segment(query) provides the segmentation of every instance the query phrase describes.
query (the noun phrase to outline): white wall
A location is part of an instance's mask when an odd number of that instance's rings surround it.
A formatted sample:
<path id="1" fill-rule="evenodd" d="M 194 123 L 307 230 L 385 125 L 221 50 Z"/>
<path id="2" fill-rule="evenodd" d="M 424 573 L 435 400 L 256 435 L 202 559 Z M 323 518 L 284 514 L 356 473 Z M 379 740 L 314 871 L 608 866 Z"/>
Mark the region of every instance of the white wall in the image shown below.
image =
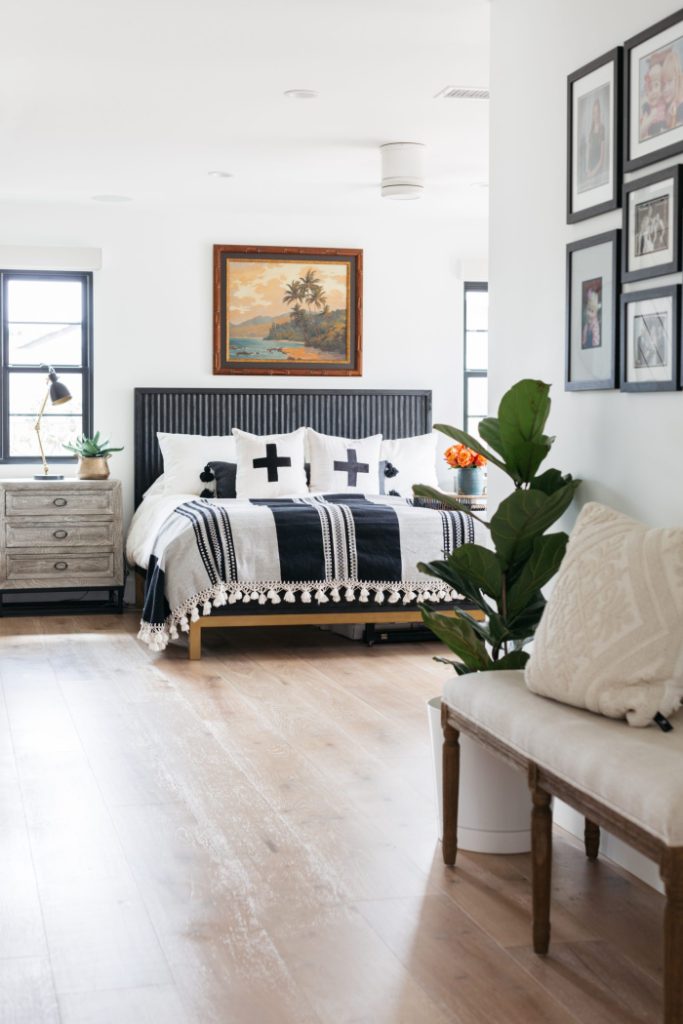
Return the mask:
<path id="1" fill-rule="evenodd" d="M 536 377 L 553 384 L 550 432 L 557 435 L 552 464 L 583 479 L 580 503 L 596 498 L 654 525 L 683 524 L 683 475 L 681 471 L 681 440 L 683 433 L 683 394 L 622 394 L 618 392 L 564 392 L 565 312 L 565 247 L 568 242 L 617 227 L 621 224 L 620 210 L 568 227 L 565 214 L 566 118 L 566 75 L 678 8 L 677 0 L 600 0 L 494 0 L 492 7 L 490 313 L 490 403 L 494 410 L 502 394 L 517 378 Z M 505 483 L 493 473 L 491 489 L 494 501 L 504 493 Z M 607 848 L 624 863 L 625 852 L 610 840 Z"/>
<path id="2" fill-rule="evenodd" d="M 94 275 L 95 370 L 94 425 L 127 450 L 112 458 L 112 474 L 123 480 L 126 513 L 133 507 L 133 390 L 134 386 L 424 388 L 434 390 L 434 418 L 460 423 L 462 408 L 462 284 L 466 267 L 480 276 L 487 253 L 487 231 L 481 223 L 464 224 L 436 216 L 418 203 L 389 203 L 378 198 L 374 213 L 302 214 L 295 210 L 265 213 L 249 209 L 238 212 L 206 207 L 139 211 L 136 207 L 9 205 L 0 208 L 1 243 L 7 245 L 89 245 L 103 248 L 103 269 Z M 216 243 L 357 247 L 364 249 L 364 372 L 361 378 L 222 377 L 212 376 L 212 245 Z M 0 477 L 34 473 L 34 467 L 0 466 Z"/>

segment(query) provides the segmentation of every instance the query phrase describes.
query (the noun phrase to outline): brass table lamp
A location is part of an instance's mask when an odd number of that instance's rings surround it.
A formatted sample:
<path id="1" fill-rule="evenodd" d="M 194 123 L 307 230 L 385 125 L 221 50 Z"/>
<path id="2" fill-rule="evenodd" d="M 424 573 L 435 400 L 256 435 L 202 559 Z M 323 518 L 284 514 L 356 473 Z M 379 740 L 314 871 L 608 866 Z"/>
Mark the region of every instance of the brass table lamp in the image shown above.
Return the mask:
<path id="1" fill-rule="evenodd" d="M 60 405 L 70 401 L 72 397 L 67 387 L 60 381 L 53 367 L 48 367 L 47 388 L 34 425 L 42 461 L 43 474 L 35 474 L 33 479 L 50 480 L 64 480 L 63 474 L 50 474 L 44 451 L 41 435 L 41 423 L 48 401 L 53 405 Z"/>

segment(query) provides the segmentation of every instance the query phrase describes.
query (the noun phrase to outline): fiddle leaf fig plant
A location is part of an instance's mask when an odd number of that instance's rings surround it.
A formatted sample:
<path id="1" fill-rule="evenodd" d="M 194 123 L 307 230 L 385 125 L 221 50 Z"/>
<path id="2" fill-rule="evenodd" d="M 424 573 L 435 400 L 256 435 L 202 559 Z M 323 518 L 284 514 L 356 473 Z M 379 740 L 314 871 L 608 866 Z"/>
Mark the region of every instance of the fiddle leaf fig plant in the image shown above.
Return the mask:
<path id="1" fill-rule="evenodd" d="M 73 443 L 64 443 L 64 448 L 83 458 L 91 458 L 108 457 L 111 453 L 122 451 L 123 447 L 111 447 L 109 440 L 100 440 L 100 432 L 98 431 L 91 439 L 82 434 L 77 437 Z"/>
<path id="2" fill-rule="evenodd" d="M 533 637 L 546 603 L 541 590 L 557 572 L 564 555 L 568 538 L 566 532 L 546 532 L 567 509 L 581 481 L 552 468 L 538 474 L 556 439 L 544 433 L 551 405 L 549 394 L 550 386 L 540 381 L 527 379 L 516 383 L 501 399 L 497 417 L 484 418 L 479 425 L 480 440 L 455 427 L 439 424 L 434 428 L 479 453 L 509 476 L 515 488 L 487 522 L 448 494 L 423 485 L 414 486 L 415 495 L 435 499 L 449 507 L 472 515 L 490 532 L 492 548 L 470 543 L 459 547 L 445 559 L 419 564 L 419 570 L 439 579 L 468 600 L 483 615 L 483 619 L 459 610 L 456 618 L 421 607 L 425 624 L 450 648 L 459 660 L 437 659 L 453 665 L 459 675 L 485 670 L 522 668 L 530 656 L 523 648 Z"/>

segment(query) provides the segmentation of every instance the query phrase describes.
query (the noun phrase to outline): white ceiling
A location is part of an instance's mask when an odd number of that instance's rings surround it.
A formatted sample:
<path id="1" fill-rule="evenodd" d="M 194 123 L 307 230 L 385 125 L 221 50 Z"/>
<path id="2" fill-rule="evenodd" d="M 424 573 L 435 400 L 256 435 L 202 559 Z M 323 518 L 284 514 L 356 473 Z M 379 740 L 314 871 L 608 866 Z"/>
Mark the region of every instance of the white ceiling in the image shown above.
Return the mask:
<path id="1" fill-rule="evenodd" d="M 488 0 L 130 0 L 7 0 L 2 15 L 3 58 L 0 64 L 0 201 L 92 202 L 91 195 L 112 193 L 128 195 L 139 205 L 204 202 L 238 208 L 257 202 L 263 210 L 286 202 L 303 211 L 336 205 L 364 208 L 379 201 L 379 144 L 393 140 L 426 143 L 428 190 L 423 203 L 469 217 L 486 216 L 488 167 L 488 101 L 436 100 L 433 95 L 447 85 L 488 86 Z M 316 89 L 319 99 L 297 102 L 282 95 L 290 88 Z M 214 168 L 234 173 L 230 181 L 207 176 Z"/>

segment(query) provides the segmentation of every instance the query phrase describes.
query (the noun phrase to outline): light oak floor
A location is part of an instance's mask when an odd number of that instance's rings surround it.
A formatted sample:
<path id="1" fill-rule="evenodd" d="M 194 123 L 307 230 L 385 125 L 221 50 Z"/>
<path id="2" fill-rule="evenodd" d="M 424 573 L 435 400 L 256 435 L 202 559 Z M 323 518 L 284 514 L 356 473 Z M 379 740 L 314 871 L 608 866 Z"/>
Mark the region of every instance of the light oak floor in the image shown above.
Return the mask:
<path id="1" fill-rule="evenodd" d="M 152 656 L 135 639 L 136 619 L 129 615 L 0 619 L 0 1021 L 4 1024 L 354 1024 L 625 1024 L 659 1020 L 661 897 L 604 862 L 589 865 L 577 845 L 556 837 L 551 955 L 541 960 L 530 951 L 529 858 L 461 855 L 456 871 L 443 868 L 436 840 L 424 701 L 438 692 L 447 669 L 432 662 L 433 644 L 368 648 L 313 629 L 207 634 L 203 661 L 189 664 L 180 648 Z"/>

